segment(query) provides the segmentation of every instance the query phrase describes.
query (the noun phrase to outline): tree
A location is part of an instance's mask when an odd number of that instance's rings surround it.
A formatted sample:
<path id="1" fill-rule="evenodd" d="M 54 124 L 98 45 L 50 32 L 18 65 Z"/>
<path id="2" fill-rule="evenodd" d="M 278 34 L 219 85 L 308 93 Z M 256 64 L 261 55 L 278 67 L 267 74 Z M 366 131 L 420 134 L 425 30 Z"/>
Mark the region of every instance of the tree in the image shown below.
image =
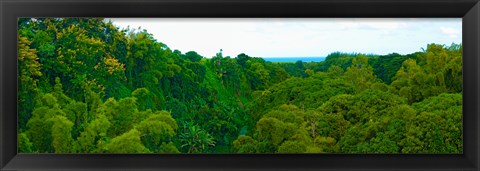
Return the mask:
<path id="1" fill-rule="evenodd" d="M 251 59 L 252 57 L 249 56 L 244 53 L 240 53 L 242 54 L 237 55 L 236 60 L 237 58 L 237 62 L 242 68 L 243 66 L 243 68 L 247 66 L 247 61 Z"/>
<path id="2" fill-rule="evenodd" d="M 29 138 L 33 144 L 33 151 L 44 152 L 54 152 L 54 149 L 52 145 L 53 138 L 52 135 L 52 125 L 55 123 L 48 120 L 54 118 L 57 116 L 65 116 L 65 113 L 61 110 L 56 98 L 51 94 L 46 94 L 39 97 L 36 102 L 37 106 L 32 113 L 32 118 L 28 120 L 27 125 L 27 129 L 26 133 Z"/>
<path id="3" fill-rule="evenodd" d="M 121 135 L 114 138 L 106 145 L 104 150 L 108 153 L 146 153 L 151 152 L 142 144 L 141 139 L 141 134 L 138 130 L 134 129 L 131 129 L 131 130 Z"/>
<path id="4" fill-rule="evenodd" d="M 313 145 L 317 145 L 316 144 L 315 140 L 319 134 L 318 128 L 317 130 L 319 120 L 322 115 L 316 111 L 312 110 L 307 110 L 309 111 L 305 112 L 305 116 L 304 118 L 307 125 L 306 128 L 308 132 L 308 133 L 312 138 L 314 141 L 313 140 Z"/>
<path id="5" fill-rule="evenodd" d="M 87 153 L 98 152 L 99 152 L 98 148 L 103 144 L 101 143 L 105 143 L 107 136 L 107 132 L 111 126 L 110 122 L 104 114 L 99 114 L 96 119 L 87 124 L 86 128 L 84 130 L 80 135 L 77 140 L 79 147 L 79 151 Z"/>
<path id="6" fill-rule="evenodd" d="M 286 140 L 294 135 L 296 129 L 295 125 L 291 123 L 287 123 L 283 122 L 278 119 L 270 117 L 266 117 L 264 118 L 263 118 L 258 121 L 256 126 L 257 130 L 257 134 L 259 141 L 262 141 L 267 142 L 273 145 L 273 147 L 277 147 Z"/>
<path id="7" fill-rule="evenodd" d="M 210 147 L 215 146 L 215 142 L 213 138 L 209 133 L 204 130 L 201 129 L 198 125 L 194 125 L 191 123 L 184 123 L 183 128 L 182 126 L 181 131 L 179 137 L 181 144 L 181 148 L 183 152 L 190 153 L 201 153 L 206 152 L 209 148 Z"/>
<path id="8" fill-rule="evenodd" d="M 26 133 L 20 133 L 18 136 L 18 149 L 19 153 L 32 153 L 33 151 L 32 152 L 33 145 L 30 141 Z"/>
<path id="9" fill-rule="evenodd" d="M 37 49 L 30 49 L 31 41 L 19 34 L 18 44 L 19 80 L 18 84 L 19 88 L 18 92 L 19 116 L 19 129 L 24 130 L 29 119 L 30 119 L 32 110 L 34 106 L 34 101 L 33 100 L 38 92 L 37 86 L 38 82 L 38 78 L 42 76 L 41 67 L 42 66 L 39 62 L 39 59 L 37 55 Z"/>
<path id="10" fill-rule="evenodd" d="M 132 92 L 132 97 L 135 97 L 136 99 L 136 105 L 138 106 L 138 110 L 143 111 L 149 109 L 155 109 L 155 105 L 153 101 L 152 96 L 149 90 L 145 88 L 138 88 Z"/>
<path id="11" fill-rule="evenodd" d="M 282 145 L 278 147 L 278 153 L 302 153 L 306 152 L 307 148 L 306 144 L 302 143 L 304 142 L 292 141 L 287 141 L 283 143 L 282 144 Z"/>
<path id="12" fill-rule="evenodd" d="M 254 153 L 257 151 L 256 148 L 258 142 L 251 137 L 249 136 L 241 135 L 234 141 L 233 142 L 233 148 L 234 152 L 239 153 Z"/>
<path id="13" fill-rule="evenodd" d="M 312 76 L 314 73 L 315 72 L 309 69 L 306 69 L 305 72 L 308 76 Z"/>
<path id="14" fill-rule="evenodd" d="M 368 63 L 368 58 L 364 56 L 360 55 L 352 60 L 352 65 L 346 70 L 345 75 L 346 80 L 351 82 L 355 87 L 358 93 L 371 87 L 371 85 L 377 81 L 377 79 L 373 73 L 373 69 Z"/>
<path id="15" fill-rule="evenodd" d="M 73 122 L 74 126 L 73 125 L 72 136 L 75 138 L 79 136 L 81 131 L 82 131 L 88 122 L 89 120 L 88 115 L 87 106 L 85 103 L 74 101 L 72 101 L 72 102 L 66 105 L 63 109 L 66 115 L 67 119 Z"/>
<path id="16" fill-rule="evenodd" d="M 411 139 L 417 138 L 416 139 L 424 144 L 424 149 L 420 149 L 405 140 L 401 142 L 407 146 L 402 150 L 405 152 L 418 152 L 425 153 L 429 152 L 442 153 L 458 153 L 463 150 L 462 135 L 462 98 L 460 94 L 440 94 L 440 95 L 428 98 L 421 102 L 413 104 L 413 106 L 418 112 L 416 118 L 407 125 L 408 129 L 407 136 Z"/>
<path id="17" fill-rule="evenodd" d="M 49 121 L 53 122 L 52 129 L 51 127 L 52 141 L 52 145 L 55 149 L 55 153 L 69 153 L 76 152 L 72 149 L 73 143 L 73 139 L 71 134 L 73 125 L 73 123 L 65 117 L 63 116 L 55 116 L 55 117 L 48 120 Z"/>
<path id="18" fill-rule="evenodd" d="M 113 127 L 112 131 L 113 131 L 111 135 L 119 135 L 126 132 L 131 129 L 133 128 L 133 124 L 132 124 L 134 113 L 138 111 L 136 104 L 136 98 L 132 97 L 128 97 L 119 100 L 117 105 L 114 110 L 113 117 Z"/>
<path id="19" fill-rule="evenodd" d="M 165 146 L 172 143 L 171 142 L 176 135 L 176 131 L 178 126 L 173 118 L 171 118 L 170 114 L 166 112 L 160 112 L 157 114 L 152 115 L 141 122 L 135 127 L 138 131 L 142 133 L 141 138 L 143 143 L 149 151 L 156 152 L 178 152 L 175 146 L 166 148 Z"/>
<path id="20" fill-rule="evenodd" d="M 234 58 L 223 56 L 222 50 L 210 59 L 204 58 L 195 51 L 184 53 L 171 49 L 145 30 L 128 28 L 121 30 L 112 23 L 101 18 L 19 18 L 18 23 L 18 130 L 19 152 L 30 153 L 224 153 L 232 152 L 239 153 L 459 153 L 463 152 L 462 121 L 462 44 L 447 45 L 429 44 L 424 51 L 405 55 L 396 54 L 380 55 L 336 52 L 329 54 L 323 62 L 305 62 L 299 61 L 288 63 L 267 62 L 262 58 L 249 56 L 243 53 Z"/>
<path id="21" fill-rule="evenodd" d="M 352 103 L 355 96 L 344 94 L 342 95 L 338 95 L 331 98 L 321 106 L 318 109 L 320 115 L 317 125 L 319 135 L 325 137 L 331 137 L 338 140 L 344 136 L 352 120 L 346 116 L 348 115 L 348 112 L 353 104 Z"/>
<path id="22" fill-rule="evenodd" d="M 188 52 L 184 55 L 185 57 L 186 58 L 193 62 L 199 62 L 203 57 L 196 52 L 194 51 L 190 51 Z"/>
<path id="23" fill-rule="evenodd" d="M 331 66 L 330 69 L 329 67 L 327 72 L 331 77 L 335 78 L 336 77 L 342 76 L 344 72 L 344 70 L 340 67 L 336 65 Z"/>

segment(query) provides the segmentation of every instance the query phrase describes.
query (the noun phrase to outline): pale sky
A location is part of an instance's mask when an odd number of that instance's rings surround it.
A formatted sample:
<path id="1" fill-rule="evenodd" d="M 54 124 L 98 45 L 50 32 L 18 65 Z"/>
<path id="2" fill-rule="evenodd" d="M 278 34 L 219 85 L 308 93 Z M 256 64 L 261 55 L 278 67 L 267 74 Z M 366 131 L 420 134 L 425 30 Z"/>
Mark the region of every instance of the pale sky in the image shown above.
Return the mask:
<path id="1" fill-rule="evenodd" d="M 124 28 L 136 28 L 140 27 L 152 34 L 156 40 L 165 44 L 172 50 L 178 49 L 183 53 L 194 51 L 205 57 L 211 58 L 222 49 L 224 56 L 236 57 L 240 52 L 255 57 L 324 57 L 333 52 L 339 51 L 343 52 L 370 53 L 382 55 L 392 53 L 407 54 L 420 51 L 429 43 L 433 43 L 449 45 L 453 43 L 462 43 L 462 18 L 430 18 L 426 19 L 400 18 L 381 19 L 368 18 L 334 18 L 330 19 L 314 18 L 208 18 L 109 18 L 117 27 Z"/>

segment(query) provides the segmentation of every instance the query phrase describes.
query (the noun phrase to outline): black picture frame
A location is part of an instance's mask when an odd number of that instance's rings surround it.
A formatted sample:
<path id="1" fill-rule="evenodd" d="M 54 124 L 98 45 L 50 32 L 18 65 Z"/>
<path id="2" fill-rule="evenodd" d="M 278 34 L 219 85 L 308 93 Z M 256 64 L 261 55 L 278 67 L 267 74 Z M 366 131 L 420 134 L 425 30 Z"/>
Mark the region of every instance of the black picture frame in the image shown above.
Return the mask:
<path id="1" fill-rule="evenodd" d="M 98 1 L 90 0 L 0 0 L 0 53 L 0 155 L 0 170 L 116 170 L 120 169 L 155 170 L 476 170 L 480 170 L 479 101 L 480 44 L 480 5 L 478 0 L 242 0 L 119 0 L 115 1 L 103 0 Z M 329 154 L 325 155 L 313 154 L 194 154 L 165 155 L 145 154 L 120 155 L 114 154 L 17 154 L 17 112 L 17 67 L 17 17 L 228 17 L 286 17 L 290 18 L 305 17 L 368 17 L 391 18 L 417 17 L 421 18 L 454 17 L 463 18 L 463 96 L 464 154 L 416 154 L 412 155 L 402 154 L 394 155 L 378 154 Z"/>

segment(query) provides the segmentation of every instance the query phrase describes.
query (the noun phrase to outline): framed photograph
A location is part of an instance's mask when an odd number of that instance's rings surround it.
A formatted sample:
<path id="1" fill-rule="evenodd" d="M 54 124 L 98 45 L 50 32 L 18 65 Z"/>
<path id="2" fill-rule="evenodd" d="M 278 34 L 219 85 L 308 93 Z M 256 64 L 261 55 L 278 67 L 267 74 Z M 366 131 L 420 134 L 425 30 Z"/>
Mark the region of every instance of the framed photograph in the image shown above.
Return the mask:
<path id="1" fill-rule="evenodd" d="M 480 170 L 479 113 L 479 26 L 480 5 L 477 0 L 425 0 L 411 1 L 389 0 L 374 1 L 368 0 L 279 0 L 237 1 L 198 0 L 95 1 L 25 0 L 0 2 L 0 69 L 0 152 L 0 170 L 313 170 Z"/>

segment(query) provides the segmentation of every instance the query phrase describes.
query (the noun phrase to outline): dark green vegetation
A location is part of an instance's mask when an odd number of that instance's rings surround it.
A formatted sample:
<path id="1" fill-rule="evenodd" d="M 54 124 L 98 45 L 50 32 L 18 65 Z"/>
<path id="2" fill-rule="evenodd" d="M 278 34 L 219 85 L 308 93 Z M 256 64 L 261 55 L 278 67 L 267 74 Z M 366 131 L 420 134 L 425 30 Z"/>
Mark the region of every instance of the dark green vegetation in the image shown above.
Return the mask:
<path id="1" fill-rule="evenodd" d="M 211 58 L 205 58 L 193 51 L 185 53 L 170 49 L 144 30 L 120 30 L 102 19 L 42 19 L 19 19 L 18 64 L 19 75 L 18 104 L 18 128 L 19 152 L 24 153 L 462 153 L 462 46 L 454 44 L 450 46 L 431 44 L 424 51 L 407 55 L 391 54 L 384 56 L 357 54 L 331 53 L 323 62 L 272 63 L 242 54 L 234 58 L 222 56 L 221 52 Z"/>

